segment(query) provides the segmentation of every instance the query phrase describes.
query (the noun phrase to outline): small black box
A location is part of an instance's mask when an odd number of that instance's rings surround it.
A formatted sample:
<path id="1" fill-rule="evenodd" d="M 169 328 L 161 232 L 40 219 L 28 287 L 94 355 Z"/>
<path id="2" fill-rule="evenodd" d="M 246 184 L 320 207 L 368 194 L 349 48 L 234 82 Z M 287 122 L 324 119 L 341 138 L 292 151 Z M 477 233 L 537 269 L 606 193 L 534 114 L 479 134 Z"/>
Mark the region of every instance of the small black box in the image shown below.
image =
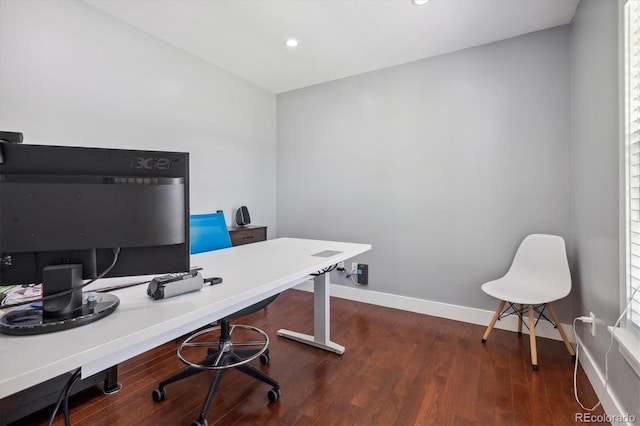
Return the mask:
<path id="1" fill-rule="evenodd" d="M 368 284 L 368 265 L 359 263 L 357 266 L 357 281 L 359 284 L 366 285 Z"/>

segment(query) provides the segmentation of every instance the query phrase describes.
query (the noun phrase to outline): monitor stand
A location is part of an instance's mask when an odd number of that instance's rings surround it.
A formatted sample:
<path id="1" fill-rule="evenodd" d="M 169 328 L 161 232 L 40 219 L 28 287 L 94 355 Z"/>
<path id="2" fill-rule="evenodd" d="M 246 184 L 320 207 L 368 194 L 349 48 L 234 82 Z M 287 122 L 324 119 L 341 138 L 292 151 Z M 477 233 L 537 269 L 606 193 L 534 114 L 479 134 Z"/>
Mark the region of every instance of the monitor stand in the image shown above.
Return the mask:
<path id="1" fill-rule="evenodd" d="M 0 317 L 0 333 L 15 335 L 32 335 L 53 332 L 78 327 L 98 320 L 114 312 L 119 304 L 119 299 L 115 295 L 103 293 L 90 293 L 86 295 L 82 295 L 82 265 L 74 264 L 45 267 L 43 271 L 43 303 L 37 301 L 24 308 L 18 308 Z"/>

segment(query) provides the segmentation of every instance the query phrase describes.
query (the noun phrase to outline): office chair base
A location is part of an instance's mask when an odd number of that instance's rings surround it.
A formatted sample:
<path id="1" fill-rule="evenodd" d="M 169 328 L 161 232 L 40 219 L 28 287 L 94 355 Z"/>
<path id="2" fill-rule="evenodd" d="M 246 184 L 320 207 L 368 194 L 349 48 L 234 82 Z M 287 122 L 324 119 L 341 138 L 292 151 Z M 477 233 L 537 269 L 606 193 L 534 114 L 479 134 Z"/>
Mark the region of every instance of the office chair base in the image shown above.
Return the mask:
<path id="1" fill-rule="evenodd" d="M 266 364 L 271 360 L 268 348 L 269 338 L 265 332 L 257 328 L 246 325 L 231 325 L 228 318 L 220 320 L 220 325 L 202 330 L 188 337 L 180 346 L 178 350 L 178 356 L 182 362 L 188 365 L 187 369 L 160 382 L 158 387 L 152 391 L 152 399 L 157 402 L 163 401 L 166 397 L 166 386 L 172 383 L 208 370 L 215 370 L 215 374 L 208 391 L 198 419 L 191 424 L 195 426 L 207 426 L 206 414 L 223 375 L 230 368 L 234 368 L 247 375 L 272 386 L 267 395 L 271 404 L 281 399 L 279 383 L 248 362 L 259 357 L 262 364 Z M 200 361 L 195 362 L 191 360 L 199 356 Z"/>

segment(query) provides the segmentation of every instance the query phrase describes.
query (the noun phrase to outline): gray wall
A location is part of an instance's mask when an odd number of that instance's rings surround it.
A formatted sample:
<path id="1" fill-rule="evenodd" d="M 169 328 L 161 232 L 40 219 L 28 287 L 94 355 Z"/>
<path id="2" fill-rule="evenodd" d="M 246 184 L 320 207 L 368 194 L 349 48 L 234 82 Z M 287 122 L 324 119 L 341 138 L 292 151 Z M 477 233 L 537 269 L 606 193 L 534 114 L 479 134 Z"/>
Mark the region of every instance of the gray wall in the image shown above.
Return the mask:
<path id="1" fill-rule="evenodd" d="M 540 232 L 570 236 L 570 183 L 569 28 L 565 26 L 278 95 L 277 104 L 277 216 L 278 236 L 292 236 L 372 243 L 374 249 L 357 259 L 369 264 L 371 290 L 485 309 L 494 310 L 497 302 L 480 291 L 480 284 L 505 273 L 517 247 L 526 234 Z M 557 307 L 563 321 L 570 320 L 570 304 L 566 300 Z"/>
<path id="2" fill-rule="evenodd" d="M 619 254 L 620 237 L 619 180 L 619 117 L 618 84 L 618 1 L 581 0 L 571 26 L 571 81 L 573 176 L 573 209 L 574 285 L 575 293 L 573 298 L 576 315 L 587 315 L 592 311 L 598 319 L 595 338 L 588 332 L 585 326 L 577 325 L 578 335 L 594 358 L 600 370 L 604 372 L 604 354 L 611 340 L 605 326 L 614 324 L 620 313 Z M 618 397 L 626 412 L 640 418 L 640 381 L 633 371 L 619 354 L 615 346 L 609 357 L 610 391 Z"/>
<path id="3" fill-rule="evenodd" d="M 1 0 L 0 8 L 0 129 L 22 131 L 28 143 L 187 151 L 191 153 L 191 212 L 205 212 L 224 209 L 228 222 L 235 208 L 247 204 L 254 222 L 270 226 L 270 233 L 275 234 L 275 189 L 276 99 L 275 95 L 130 26 L 84 3 L 77 1 L 23 1 Z M 245 171 L 240 175 L 235 168 L 239 162 Z"/>

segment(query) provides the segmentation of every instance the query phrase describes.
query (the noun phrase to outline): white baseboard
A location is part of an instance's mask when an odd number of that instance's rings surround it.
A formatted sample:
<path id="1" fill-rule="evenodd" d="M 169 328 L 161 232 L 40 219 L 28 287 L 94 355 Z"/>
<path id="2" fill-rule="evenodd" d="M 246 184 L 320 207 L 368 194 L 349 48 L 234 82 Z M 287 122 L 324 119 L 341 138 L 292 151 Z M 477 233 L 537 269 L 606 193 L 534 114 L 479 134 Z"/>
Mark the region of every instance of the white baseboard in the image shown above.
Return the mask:
<path id="1" fill-rule="evenodd" d="M 390 294 L 354 287 L 331 284 L 330 291 L 331 296 L 366 303 L 465 322 L 484 326 L 488 325 L 495 311 L 491 311 L 409 297 Z M 580 344 L 579 361 L 596 393 L 601 395 L 604 385 L 604 376 L 598 368 L 590 353 Z M 602 405 L 611 423 L 632 426 L 625 421 L 619 422 L 615 420 L 625 419 L 618 398 L 607 388 L 607 394 L 603 397 Z M 558 340 L 562 340 L 558 331 L 547 321 L 541 321 L 536 327 L 537 336 Z M 496 323 L 495 328 L 511 331 L 517 331 L 518 318 L 513 315 L 502 319 Z M 568 324 L 561 324 L 571 343 L 576 343 L 577 336 L 574 335 L 572 326 Z M 313 281 L 306 281 L 295 287 L 300 290 L 313 292 Z M 525 326 L 522 333 L 529 333 Z"/>
<path id="2" fill-rule="evenodd" d="M 403 296 L 374 291 L 366 289 L 335 284 L 331 284 L 330 292 L 331 296 L 366 303 L 444 318 L 485 326 L 489 324 L 495 311 L 491 311 Z M 540 321 L 536 327 L 536 336 L 558 340 L 562 340 L 558 331 L 548 321 Z M 514 314 L 496 322 L 495 328 L 512 331 L 517 331 L 518 319 Z M 313 291 L 313 281 L 306 281 L 294 288 L 307 291 Z M 571 325 L 561 324 L 571 343 L 575 341 Z M 528 334 L 528 330 L 523 326 L 523 333 Z"/>
<path id="3" fill-rule="evenodd" d="M 605 383 L 605 379 L 604 375 L 595 362 L 592 355 L 585 347 L 578 336 L 575 337 L 579 345 L 578 360 L 588 378 L 590 383 L 598 397 L 602 398 L 601 402 L 602 406 L 608 417 L 605 421 L 615 425 L 623 425 L 632 426 L 631 419 L 625 415 L 621 405 L 618 399 L 611 389 L 607 387 L 607 392 L 603 396 L 603 391 Z"/>

